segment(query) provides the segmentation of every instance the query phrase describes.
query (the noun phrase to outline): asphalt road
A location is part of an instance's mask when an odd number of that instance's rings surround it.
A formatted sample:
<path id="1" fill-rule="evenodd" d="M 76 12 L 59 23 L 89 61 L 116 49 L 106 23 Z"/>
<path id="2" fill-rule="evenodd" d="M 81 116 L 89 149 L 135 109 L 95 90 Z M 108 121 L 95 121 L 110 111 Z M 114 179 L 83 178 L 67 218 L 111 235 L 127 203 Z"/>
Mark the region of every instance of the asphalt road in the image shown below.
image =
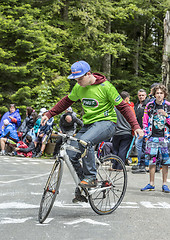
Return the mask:
<path id="1" fill-rule="evenodd" d="M 84 203 L 78 204 L 73 204 L 72 199 L 74 195 L 74 183 L 65 166 L 63 180 L 60 193 L 55 202 L 53 209 L 44 224 L 38 224 L 38 213 L 39 205 L 43 189 L 48 175 L 52 167 L 53 161 L 48 159 L 34 159 L 20 158 L 4 156 L 0 156 L 0 240 L 44 240 L 48 239 L 71 240 L 101 240 L 105 239 L 110 240 L 131 240 L 135 239 L 140 240 L 146 239 L 153 240 L 167 240 L 170 233 L 170 194 L 161 193 L 161 173 L 156 173 L 156 192 L 141 192 L 140 188 L 146 185 L 149 179 L 148 173 L 135 175 L 128 171 L 128 188 L 124 199 L 121 205 L 116 211 L 109 215 L 105 216 L 99 216 L 91 209 L 89 205 Z"/>

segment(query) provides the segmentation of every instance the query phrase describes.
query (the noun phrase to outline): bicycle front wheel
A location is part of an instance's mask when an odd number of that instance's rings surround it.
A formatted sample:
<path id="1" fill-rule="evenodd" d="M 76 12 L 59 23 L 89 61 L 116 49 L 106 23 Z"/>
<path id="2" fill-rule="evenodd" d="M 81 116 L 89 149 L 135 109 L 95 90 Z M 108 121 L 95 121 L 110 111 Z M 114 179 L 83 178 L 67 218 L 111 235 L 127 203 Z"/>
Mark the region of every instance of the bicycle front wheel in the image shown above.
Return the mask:
<path id="1" fill-rule="evenodd" d="M 102 215 L 109 214 L 116 210 L 122 201 L 126 191 L 127 185 L 127 174 L 125 166 L 123 162 L 118 156 L 114 155 L 111 155 L 104 157 L 98 167 L 97 173 L 98 185 L 97 187 L 88 191 L 89 193 L 89 202 L 93 210 L 98 214 Z M 122 170 L 116 170 L 111 168 L 113 167 L 111 166 L 119 164 L 119 168 Z"/>
<path id="2" fill-rule="evenodd" d="M 45 186 L 41 201 L 39 210 L 38 219 L 40 223 L 43 223 L 48 216 L 54 203 L 56 197 L 59 192 L 59 187 L 60 185 L 63 172 L 63 162 L 61 159 L 57 159 L 54 164 Z"/>

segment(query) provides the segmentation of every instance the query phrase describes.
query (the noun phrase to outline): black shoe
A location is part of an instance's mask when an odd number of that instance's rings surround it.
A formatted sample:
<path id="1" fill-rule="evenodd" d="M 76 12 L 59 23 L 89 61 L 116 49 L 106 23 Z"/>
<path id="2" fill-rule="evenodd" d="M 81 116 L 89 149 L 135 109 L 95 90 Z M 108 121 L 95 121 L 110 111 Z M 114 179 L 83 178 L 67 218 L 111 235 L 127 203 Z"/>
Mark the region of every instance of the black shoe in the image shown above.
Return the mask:
<path id="1" fill-rule="evenodd" d="M 41 150 L 36 156 L 36 158 L 40 158 L 43 154 Z"/>
<path id="2" fill-rule="evenodd" d="M 17 155 L 13 152 L 8 153 L 9 156 L 13 156 Z"/>
<path id="3" fill-rule="evenodd" d="M 32 158 L 35 158 L 37 154 L 38 153 L 34 153 L 33 155 L 32 153 Z"/>
<path id="4" fill-rule="evenodd" d="M 55 156 L 50 157 L 50 159 L 56 159 L 57 155 L 53 155 Z"/>
<path id="5" fill-rule="evenodd" d="M 133 165 L 132 167 L 132 171 L 133 170 L 139 169 L 139 165 Z"/>
<path id="6" fill-rule="evenodd" d="M 135 170 L 132 170 L 132 173 L 136 174 L 140 173 L 138 174 L 145 174 L 146 172 L 145 166 L 138 166 L 140 167 Z"/>
<path id="7" fill-rule="evenodd" d="M 75 197 L 72 201 L 73 203 L 82 202 L 88 202 L 87 198 L 83 195 L 82 196 L 81 191 L 79 187 L 76 187 L 75 192 Z"/>

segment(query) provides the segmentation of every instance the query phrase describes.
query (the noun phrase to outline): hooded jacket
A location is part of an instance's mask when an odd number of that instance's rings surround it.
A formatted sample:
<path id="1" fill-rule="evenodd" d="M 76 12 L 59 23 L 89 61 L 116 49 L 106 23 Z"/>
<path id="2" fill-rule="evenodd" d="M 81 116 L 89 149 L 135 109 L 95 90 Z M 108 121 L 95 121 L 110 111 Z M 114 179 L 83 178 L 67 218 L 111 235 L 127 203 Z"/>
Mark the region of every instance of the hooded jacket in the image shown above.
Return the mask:
<path id="1" fill-rule="evenodd" d="M 17 143 L 19 140 L 16 129 L 15 128 L 10 122 L 7 126 L 4 126 L 6 127 L 2 130 L 2 134 L 0 138 L 5 137 L 8 139 L 11 139 L 16 141 Z"/>
<path id="2" fill-rule="evenodd" d="M 2 117 L 0 124 L 0 134 L 2 134 L 2 126 L 4 125 L 3 121 L 6 119 L 8 119 L 11 124 L 15 127 L 15 130 L 17 130 L 21 123 L 21 117 L 19 113 L 19 109 L 16 109 L 16 111 L 12 113 L 9 111 L 5 113 Z M 9 117 L 15 118 L 13 120 L 10 118 Z"/>

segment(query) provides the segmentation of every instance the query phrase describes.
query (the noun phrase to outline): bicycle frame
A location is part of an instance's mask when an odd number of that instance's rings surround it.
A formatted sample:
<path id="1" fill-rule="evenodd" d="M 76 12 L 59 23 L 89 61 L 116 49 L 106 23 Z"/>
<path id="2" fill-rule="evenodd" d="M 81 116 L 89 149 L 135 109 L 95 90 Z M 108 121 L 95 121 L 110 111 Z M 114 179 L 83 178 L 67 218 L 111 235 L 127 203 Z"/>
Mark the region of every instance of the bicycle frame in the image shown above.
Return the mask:
<path id="1" fill-rule="evenodd" d="M 87 143 L 83 141 L 77 139 L 71 136 L 69 136 L 69 137 L 63 145 L 61 146 L 60 151 L 59 158 L 62 158 L 65 162 L 71 174 L 76 185 L 77 187 L 80 182 L 80 179 L 78 177 L 70 160 L 66 150 L 70 150 L 75 151 L 81 153 L 81 151 L 75 147 L 70 145 L 67 141 L 73 140 L 74 141 L 80 142 L 85 145 L 87 145 Z M 100 192 L 106 189 L 112 188 L 107 186 L 107 187 L 96 189 L 88 189 L 88 194 L 90 195 L 94 193 L 95 192 Z M 58 133 L 61 136 L 66 137 L 66 134 Z M 100 162 L 97 157 L 96 157 L 98 161 L 96 162 L 100 163 Z M 84 156 L 86 151 L 82 154 Z"/>
<path id="2" fill-rule="evenodd" d="M 63 159 L 63 162 L 64 160 L 71 174 L 76 185 L 77 187 L 80 182 L 80 179 L 79 179 L 75 170 L 70 160 L 66 150 L 71 150 L 75 152 L 75 151 L 81 153 L 81 151 L 76 148 L 75 147 L 70 145 L 71 144 L 67 142 L 71 140 L 79 142 L 81 141 L 71 136 L 69 136 L 69 139 L 65 140 L 67 141 L 63 143 L 60 149 L 60 151 L 59 158 Z M 66 134 L 58 133 L 60 136 L 65 137 L 66 137 Z M 84 141 L 83 143 L 85 143 Z"/>

